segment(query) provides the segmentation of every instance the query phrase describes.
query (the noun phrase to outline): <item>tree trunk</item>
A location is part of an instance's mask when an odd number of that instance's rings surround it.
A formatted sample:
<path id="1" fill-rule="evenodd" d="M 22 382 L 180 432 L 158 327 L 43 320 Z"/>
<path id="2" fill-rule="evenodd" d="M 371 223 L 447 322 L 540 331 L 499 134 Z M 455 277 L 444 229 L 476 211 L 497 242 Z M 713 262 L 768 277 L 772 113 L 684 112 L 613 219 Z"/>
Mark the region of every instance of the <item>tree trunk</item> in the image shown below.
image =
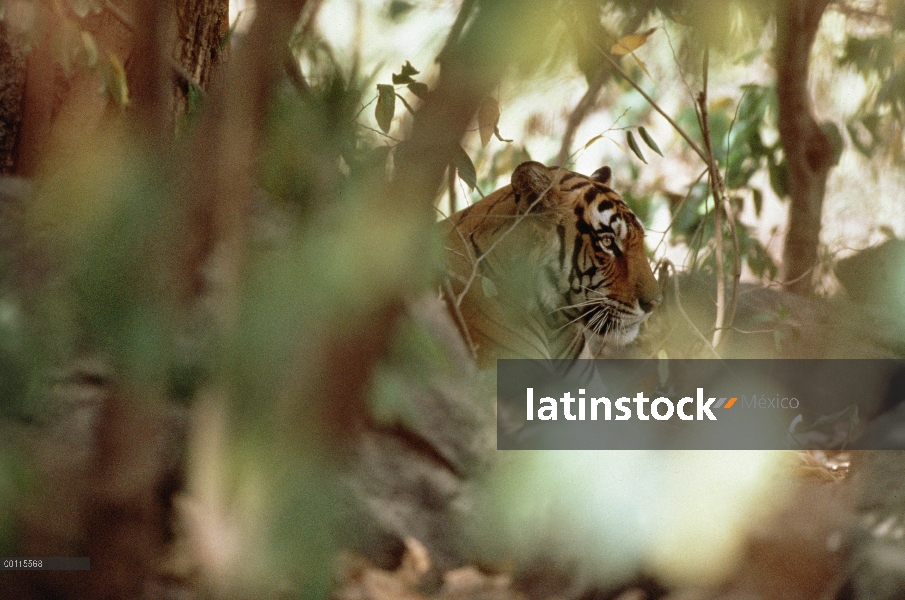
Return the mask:
<path id="1" fill-rule="evenodd" d="M 778 4 L 776 53 L 779 130 L 780 138 L 789 166 L 789 187 L 790 201 L 788 227 L 783 253 L 784 282 L 788 290 L 804 295 L 810 294 L 813 288 L 813 271 L 817 262 L 823 202 L 827 178 L 834 161 L 835 154 L 832 141 L 819 125 L 812 114 L 808 82 L 809 54 L 823 13 L 830 0 L 784 0 Z"/>
<path id="2" fill-rule="evenodd" d="M 127 124 L 141 142 L 168 144 L 176 134 L 173 125 L 186 110 L 189 85 L 201 94 L 221 56 L 223 39 L 228 29 L 228 0 L 177 0 L 175 6 L 155 0 L 111 0 L 102 11 L 80 18 L 59 5 L 35 3 L 43 27 L 10 8 L 0 24 L 0 173 L 32 177 L 44 176 L 81 158 L 99 130 L 112 124 Z M 37 556 L 91 556 L 91 571 L 83 573 L 0 574 L 0 596 L 22 598 L 150 598 L 156 569 L 162 560 L 170 524 L 170 495 L 179 479 L 181 412 L 168 404 L 165 391 L 144 395 L 122 373 L 110 372 L 103 376 L 74 372 L 61 404 L 73 403 L 89 389 L 104 389 L 89 406 L 94 423 L 74 458 L 55 456 L 61 450 L 37 443 L 33 457 L 36 506 L 31 506 L 20 520 L 19 550 Z M 121 106 L 113 94 L 100 92 L 113 62 L 122 67 L 129 96 L 128 106 Z M 75 57 L 64 67 L 59 49 L 68 42 L 78 51 L 87 38 L 96 45 L 97 63 Z M 26 39 L 40 31 L 40 38 L 32 38 L 30 51 L 25 52 Z M 63 461 L 70 467 L 64 472 L 53 466 Z"/>
<path id="3" fill-rule="evenodd" d="M 0 22 L 0 176 L 12 173 L 15 162 L 15 152 L 21 121 L 21 107 L 25 84 L 25 53 L 22 42 L 9 32 L 7 23 Z"/>

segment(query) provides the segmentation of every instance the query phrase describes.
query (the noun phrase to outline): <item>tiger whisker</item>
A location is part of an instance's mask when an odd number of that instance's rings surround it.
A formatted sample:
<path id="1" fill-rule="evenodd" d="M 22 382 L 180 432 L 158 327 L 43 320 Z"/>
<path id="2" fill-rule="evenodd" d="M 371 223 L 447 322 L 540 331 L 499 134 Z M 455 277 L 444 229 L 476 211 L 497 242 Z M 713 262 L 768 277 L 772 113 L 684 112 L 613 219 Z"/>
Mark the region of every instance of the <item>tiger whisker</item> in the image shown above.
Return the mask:
<path id="1" fill-rule="evenodd" d="M 580 314 L 575 318 L 558 328 L 553 331 L 559 332 L 583 318 L 596 309 L 592 307 L 592 308 Z"/>
<path id="2" fill-rule="evenodd" d="M 574 304 L 564 306 L 553 309 L 550 313 L 551 314 L 558 311 L 566 310 L 572 308 L 578 308 L 586 306 L 596 305 L 600 305 L 601 303 L 597 298 L 592 300 L 588 300 Z"/>

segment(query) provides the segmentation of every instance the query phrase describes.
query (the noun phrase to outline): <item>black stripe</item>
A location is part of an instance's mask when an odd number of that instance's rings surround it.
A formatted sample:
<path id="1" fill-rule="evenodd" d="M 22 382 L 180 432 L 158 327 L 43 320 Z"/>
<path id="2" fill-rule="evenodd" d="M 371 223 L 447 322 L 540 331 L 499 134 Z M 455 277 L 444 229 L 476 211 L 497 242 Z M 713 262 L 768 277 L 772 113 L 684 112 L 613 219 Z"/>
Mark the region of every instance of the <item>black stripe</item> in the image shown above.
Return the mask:
<path id="1" fill-rule="evenodd" d="M 481 257 L 483 254 L 483 252 L 474 238 L 478 230 L 473 230 L 469 236 L 469 240 L 472 246 L 473 251 L 476 259 Z"/>
<path id="2" fill-rule="evenodd" d="M 603 200 L 598 206 L 597 210 L 601 213 L 614 207 L 614 203 L 610 200 Z"/>
<path id="3" fill-rule="evenodd" d="M 570 188 L 560 187 L 561 191 L 566 192 L 571 192 L 580 189 L 590 184 L 586 181 L 581 181 L 581 182 L 574 186 Z"/>
<path id="4" fill-rule="evenodd" d="M 569 172 L 569 173 L 561 178 L 560 182 L 560 186 L 573 179 L 578 178 L 583 178 L 583 176 L 573 172 Z"/>

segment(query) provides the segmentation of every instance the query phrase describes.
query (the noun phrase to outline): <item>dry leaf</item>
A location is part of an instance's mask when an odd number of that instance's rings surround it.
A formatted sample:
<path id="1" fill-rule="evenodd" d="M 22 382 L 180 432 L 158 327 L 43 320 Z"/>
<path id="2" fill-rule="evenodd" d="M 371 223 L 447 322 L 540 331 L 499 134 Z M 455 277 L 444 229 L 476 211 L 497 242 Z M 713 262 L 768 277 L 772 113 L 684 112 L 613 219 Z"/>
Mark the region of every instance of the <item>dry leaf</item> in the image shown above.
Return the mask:
<path id="1" fill-rule="evenodd" d="M 645 43 L 650 35 L 656 30 L 656 28 L 652 28 L 645 32 L 627 35 L 620 39 L 611 49 L 611 53 L 618 56 L 622 56 L 631 53 Z"/>

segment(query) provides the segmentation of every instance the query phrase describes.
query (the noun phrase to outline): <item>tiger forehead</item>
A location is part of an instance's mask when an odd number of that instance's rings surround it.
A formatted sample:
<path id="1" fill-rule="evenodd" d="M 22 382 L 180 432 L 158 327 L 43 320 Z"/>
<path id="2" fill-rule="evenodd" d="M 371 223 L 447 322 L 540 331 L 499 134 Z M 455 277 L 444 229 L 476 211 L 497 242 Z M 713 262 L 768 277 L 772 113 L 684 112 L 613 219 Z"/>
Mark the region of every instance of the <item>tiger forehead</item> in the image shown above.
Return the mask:
<path id="1" fill-rule="evenodd" d="M 611 188 L 600 182 L 575 173 L 571 173 L 560 181 L 560 191 L 567 194 L 583 195 L 585 201 L 589 204 L 599 197 L 603 196 L 612 201 L 624 205 L 624 202 L 621 196 Z"/>
<path id="2" fill-rule="evenodd" d="M 612 232 L 622 239 L 639 231 L 641 226 L 635 215 L 628 207 L 620 195 L 606 185 L 577 174 L 572 177 L 567 176 L 564 180 L 580 179 L 572 185 L 563 185 L 560 190 L 573 196 L 575 215 L 581 220 L 586 221 L 597 233 Z"/>

